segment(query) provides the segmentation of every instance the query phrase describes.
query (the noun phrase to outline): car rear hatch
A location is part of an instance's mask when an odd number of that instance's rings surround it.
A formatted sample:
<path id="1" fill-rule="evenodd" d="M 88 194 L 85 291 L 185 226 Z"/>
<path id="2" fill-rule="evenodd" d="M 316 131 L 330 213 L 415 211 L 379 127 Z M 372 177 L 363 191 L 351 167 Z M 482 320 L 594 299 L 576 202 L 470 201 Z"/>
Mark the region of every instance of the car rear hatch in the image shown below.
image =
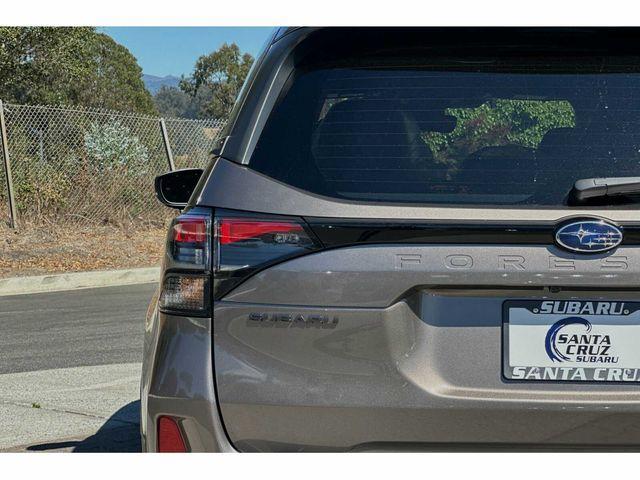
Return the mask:
<path id="1" fill-rule="evenodd" d="M 272 47 L 289 62 L 261 80 L 282 87 L 265 98 L 250 141 L 238 142 L 232 129 L 227 145 L 243 144 L 246 150 L 225 149 L 212 167 L 197 204 L 214 208 L 214 373 L 221 415 L 231 441 L 241 450 L 322 450 L 430 448 L 440 445 L 628 446 L 638 443 L 640 316 L 640 227 L 634 190 L 577 201 L 573 187 L 576 180 L 609 177 L 632 177 L 640 175 L 640 61 L 625 46 L 636 32 L 622 31 L 617 38 L 602 30 L 327 29 L 288 39 L 292 48 Z"/>

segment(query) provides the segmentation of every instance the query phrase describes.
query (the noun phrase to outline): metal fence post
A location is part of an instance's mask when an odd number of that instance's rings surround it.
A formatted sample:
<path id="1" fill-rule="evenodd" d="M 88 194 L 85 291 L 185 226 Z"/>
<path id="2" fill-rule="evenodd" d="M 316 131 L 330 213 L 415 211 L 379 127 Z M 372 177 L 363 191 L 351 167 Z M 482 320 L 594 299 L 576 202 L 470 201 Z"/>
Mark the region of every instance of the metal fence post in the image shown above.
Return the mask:
<path id="1" fill-rule="evenodd" d="M 0 145 L 3 153 L 4 165 L 7 188 L 10 219 L 10 224 L 11 228 L 18 229 L 18 221 L 14 193 L 10 159 L 6 125 L 5 120 L 3 103 L 0 99 Z"/>
<path id="2" fill-rule="evenodd" d="M 175 171 L 175 166 L 173 156 L 171 148 L 164 118 L 160 118 L 159 122 L 163 141 L 167 158 L 170 171 Z"/>

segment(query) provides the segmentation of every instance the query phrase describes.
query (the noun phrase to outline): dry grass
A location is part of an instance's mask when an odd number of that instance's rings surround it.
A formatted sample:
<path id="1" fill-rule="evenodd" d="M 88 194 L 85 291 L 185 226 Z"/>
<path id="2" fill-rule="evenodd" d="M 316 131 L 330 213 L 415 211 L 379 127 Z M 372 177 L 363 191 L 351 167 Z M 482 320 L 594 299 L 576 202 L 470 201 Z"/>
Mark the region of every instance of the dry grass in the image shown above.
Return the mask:
<path id="1" fill-rule="evenodd" d="M 26 225 L 15 231 L 2 224 L 0 228 L 0 278 L 80 271 L 144 267 L 159 265 L 163 251 L 166 232 L 166 227 L 154 226 L 132 226 L 128 227 L 102 226 L 82 226 L 68 225 L 45 228 Z"/>

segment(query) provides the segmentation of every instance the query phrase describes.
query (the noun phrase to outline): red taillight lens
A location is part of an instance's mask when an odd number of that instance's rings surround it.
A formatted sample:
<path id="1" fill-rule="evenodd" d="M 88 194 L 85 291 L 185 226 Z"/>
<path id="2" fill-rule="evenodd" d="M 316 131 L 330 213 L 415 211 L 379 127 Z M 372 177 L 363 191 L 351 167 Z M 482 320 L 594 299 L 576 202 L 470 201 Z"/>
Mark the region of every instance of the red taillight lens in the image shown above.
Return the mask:
<path id="1" fill-rule="evenodd" d="M 282 243 L 299 241 L 298 233 L 304 233 L 304 229 L 300 224 L 288 222 L 266 221 L 228 218 L 222 218 L 219 224 L 219 243 L 223 245 L 245 240 L 253 239 L 257 239 L 267 235 L 271 236 L 274 240 Z"/>
<path id="2" fill-rule="evenodd" d="M 183 263 L 190 268 L 190 266 L 201 267 L 206 268 L 209 264 L 210 240 L 210 215 L 197 213 L 189 213 L 178 216 L 173 222 L 170 235 L 172 257 L 176 262 Z"/>
<path id="3" fill-rule="evenodd" d="M 216 232 L 214 247 L 216 262 L 214 266 L 214 298 L 220 298 L 245 279 L 260 269 L 291 257 L 315 250 L 322 247 L 311 232 L 306 229 L 303 221 L 297 218 L 285 217 L 252 216 L 248 215 L 238 216 L 228 215 L 223 211 L 217 213 L 215 220 Z"/>
<path id="4" fill-rule="evenodd" d="M 173 229 L 173 240 L 177 242 L 198 243 L 206 242 L 208 233 L 207 228 L 207 218 L 204 216 L 185 216 L 183 217 L 178 217 Z"/>
<path id="5" fill-rule="evenodd" d="M 158 447 L 158 451 L 164 453 L 172 452 L 173 453 L 183 453 L 187 452 L 187 448 L 177 421 L 173 417 L 165 416 L 161 416 L 158 420 L 158 436 L 157 441 Z"/>

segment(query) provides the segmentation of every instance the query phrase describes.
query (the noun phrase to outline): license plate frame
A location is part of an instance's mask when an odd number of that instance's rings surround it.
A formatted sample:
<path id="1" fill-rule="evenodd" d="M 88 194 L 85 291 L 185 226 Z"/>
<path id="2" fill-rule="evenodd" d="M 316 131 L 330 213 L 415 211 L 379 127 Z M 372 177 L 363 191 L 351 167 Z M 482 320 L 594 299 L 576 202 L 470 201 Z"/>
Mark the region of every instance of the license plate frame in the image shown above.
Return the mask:
<path id="1" fill-rule="evenodd" d="M 623 300 L 587 300 L 512 299 L 502 302 L 502 316 L 501 375 L 503 380 L 509 382 L 592 383 L 606 384 L 625 383 L 640 383 L 640 351 L 629 358 L 630 342 L 628 335 L 632 331 L 640 346 L 640 303 Z M 576 334 L 582 342 L 571 346 L 570 341 Z M 588 353 L 578 361 L 577 349 Z M 593 337 L 609 335 L 608 344 L 605 338 Z M 564 318 L 573 320 L 561 322 Z M 586 321 L 588 325 L 576 318 Z"/>

